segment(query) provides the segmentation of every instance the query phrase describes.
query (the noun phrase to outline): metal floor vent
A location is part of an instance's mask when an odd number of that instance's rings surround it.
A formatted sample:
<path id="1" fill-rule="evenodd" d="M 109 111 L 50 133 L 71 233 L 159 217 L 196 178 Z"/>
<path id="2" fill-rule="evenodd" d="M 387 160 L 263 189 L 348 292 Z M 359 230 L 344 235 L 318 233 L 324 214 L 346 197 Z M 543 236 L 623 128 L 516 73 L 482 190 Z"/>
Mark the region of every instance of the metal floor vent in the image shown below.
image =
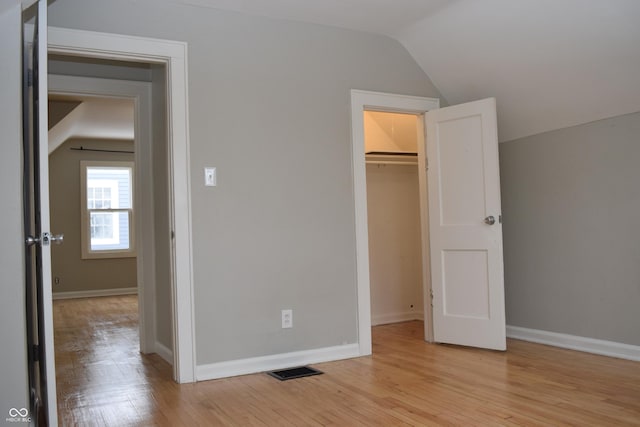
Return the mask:
<path id="1" fill-rule="evenodd" d="M 302 367 L 299 367 L 267 372 L 267 374 L 281 381 L 300 378 L 310 376 L 322 374 L 324 372 L 305 366 Z"/>

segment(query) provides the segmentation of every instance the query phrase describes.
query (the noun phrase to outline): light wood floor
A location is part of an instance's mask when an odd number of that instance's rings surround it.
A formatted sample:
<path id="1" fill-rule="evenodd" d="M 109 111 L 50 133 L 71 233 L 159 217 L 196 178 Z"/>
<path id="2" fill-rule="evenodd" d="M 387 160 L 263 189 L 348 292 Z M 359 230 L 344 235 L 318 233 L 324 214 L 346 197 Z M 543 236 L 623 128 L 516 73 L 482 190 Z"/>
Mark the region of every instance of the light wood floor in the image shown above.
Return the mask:
<path id="1" fill-rule="evenodd" d="M 169 365 L 157 356 L 138 354 L 136 296 L 54 301 L 54 317 L 60 425 L 97 426 L 207 426 L 212 425 L 255 426 L 347 426 L 444 425 L 483 426 L 506 425 L 546 426 L 550 425 L 599 426 L 640 425 L 640 363 L 592 355 L 514 340 L 509 340 L 507 353 L 424 343 L 422 339 L 422 322 L 410 322 L 373 328 L 374 356 L 314 365 L 326 374 L 295 380 L 280 382 L 264 374 L 260 374 L 182 385 L 173 383 Z"/>

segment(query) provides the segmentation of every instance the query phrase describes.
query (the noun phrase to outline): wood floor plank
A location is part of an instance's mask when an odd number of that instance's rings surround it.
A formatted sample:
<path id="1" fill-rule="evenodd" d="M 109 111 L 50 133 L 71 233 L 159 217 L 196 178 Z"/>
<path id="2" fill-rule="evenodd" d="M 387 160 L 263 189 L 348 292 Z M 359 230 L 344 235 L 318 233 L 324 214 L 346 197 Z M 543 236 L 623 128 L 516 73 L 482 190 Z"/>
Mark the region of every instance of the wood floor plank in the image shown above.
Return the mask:
<path id="1" fill-rule="evenodd" d="M 320 364 L 313 366 L 325 372 L 321 375 L 282 382 L 261 374 L 180 385 L 173 382 L 171 367 L 157 355 L 141 355 L 138 350 L 137 297 L 126 296 L 54 301 L 54 320 L 59 419 L 63 426 L 397 426 L 640 426 L 640 363 L 583 353 L 515 340 L 508 340 L 508 352 L 499 352 L 446 345 L 427 344 L 423 340 L 422 322 L 409 322 L 373 327 L 373 356 Z"/>

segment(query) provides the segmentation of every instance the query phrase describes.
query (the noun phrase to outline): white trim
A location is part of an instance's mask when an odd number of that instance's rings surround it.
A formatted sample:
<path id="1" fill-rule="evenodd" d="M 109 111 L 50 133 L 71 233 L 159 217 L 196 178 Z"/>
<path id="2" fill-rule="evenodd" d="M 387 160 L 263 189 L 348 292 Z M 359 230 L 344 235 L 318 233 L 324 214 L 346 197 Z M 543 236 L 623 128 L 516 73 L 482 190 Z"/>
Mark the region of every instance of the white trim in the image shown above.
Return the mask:
<path id="1" fill-rule="evenodd" d="M 366 173 L 363 111 L 368 110 L 422 114 L 432 109 L 439 108 L 439 99 L 356 90 L 351 90 L 352 158 L 353 185 L 355 208 L 356 268 L 357 277 L 358 325 L 358 339 L 360 356 L 372 354 L 371 325 L 369 258 L 366 182 Z M 427 288 L 427 278 L 423 276 L 423 286 L 425 290 L 425 295 L 429 295 Z M 426 318 L 430 320 L 430 305 L 425 304 Z"/>
<path id="2" fill-rule="evenodd" d="M 156 341 L 155 344 L 155 353 L 172 366 L 174 358 L 172 350 L 171 350 L 167 347 L 161 343 Z"/>
<path id="3" fill-rule="evenodd" d="M 96 290 L 78 291 L 56 292 L 53 293 L 53 300 L 59 300 L 81 298 L 103 297 L 108 296 L 127 295 L 138 294 L 138 288 L 134 286 L 134 287 L 121 288 L 107 289 Z"/>
<path id="4" fill-rule="evenodd" d="M 358 343 L 345 345 L 309 350 L 265 356 L 202 365 L 198 366 L 196 375 L 197 381 L 201 381 L 256 373 L 278 369 L 282 369 L 314 363 L 319 363 L 352 358 L 360 356 Z"/>
<path id="5" fill-rule="evenodd" d="M 640 346 L 590 338 L 566 334 L 506 325 L 506 333 L 508 338 L 516 339 L 554 346 L 573 350 L 636 361 L 640 361 Z"/>
<path id="6" fill-rule="evenodd" d="M 171 166 L 170 185 L 172 194 L 171 203 L 174 236 L 173 253 L 175 267 L 172 279 L 172 297 L 174 349 L 174 378 L 179 383 L 193 382 L 195 378 L 195 334 L 193 306 L 193 285 L 190 183 L 187 83 L 187 43 L 173 41 L 50 27 L 48 32 L 49 36 L 49 52 L 66 55 L 165 64 L 167 71 L 167 116 Z"/>
<path id="7" fill-rule="evenodd" d="M 415 320 L 424 320 L 424 313 L 421 311 L 410 311 L 408 312 L 403 312 L 389 313 L 377 315 L 372 315 L 371 322 L 373 326 L 403 322 Z"/>
<path id="8" fill-rule="evenodd" d="M 39 361 L 45 365 L 44 371 L 46 382 L 43 397 L 46 401 L 47 421 L 50 426 L 57 427 L 58 423 L 54 338 L 53 317 L 52 284 L 51 245 L 40 245 L 41 251 L 42 299 L 42 321 L 44 325 L 44 342 L 39 343 L 44 345 L 44 361 Z M 35 172 L 35 179 L 39 181 L 40 213 L 40 226 L 42 231 L 50 232 L 49 168 L 48 159 L 48 102 L 46 102 L 48 82 L 46 78 L 39 78 L 37 92 L 39 121 L 38 125 L 39 165 L 39 170 Z M 38 41 L 38 75 L 47 76 L 48 72 L 47 53 L 48 33 L 48 17 L 47 13 L 48 1 L 39 0 L 37 5 L 38 9 L 37 29 Z"/>

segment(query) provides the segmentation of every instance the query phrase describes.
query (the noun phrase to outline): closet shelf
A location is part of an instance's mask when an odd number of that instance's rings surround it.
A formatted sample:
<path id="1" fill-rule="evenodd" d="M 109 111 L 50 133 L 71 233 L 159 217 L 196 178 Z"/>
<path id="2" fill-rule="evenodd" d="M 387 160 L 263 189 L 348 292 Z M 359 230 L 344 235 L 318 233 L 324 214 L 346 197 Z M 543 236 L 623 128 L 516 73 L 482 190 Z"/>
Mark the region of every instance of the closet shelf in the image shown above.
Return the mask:
<path id="1" fill-rule="evenodd" d="M 417 153 L 405 152 L 366 152 L 365 155 L 365 159 L 367 164 L 380 164 L 403 165 L 417 165 L 418 163 Z"/>

